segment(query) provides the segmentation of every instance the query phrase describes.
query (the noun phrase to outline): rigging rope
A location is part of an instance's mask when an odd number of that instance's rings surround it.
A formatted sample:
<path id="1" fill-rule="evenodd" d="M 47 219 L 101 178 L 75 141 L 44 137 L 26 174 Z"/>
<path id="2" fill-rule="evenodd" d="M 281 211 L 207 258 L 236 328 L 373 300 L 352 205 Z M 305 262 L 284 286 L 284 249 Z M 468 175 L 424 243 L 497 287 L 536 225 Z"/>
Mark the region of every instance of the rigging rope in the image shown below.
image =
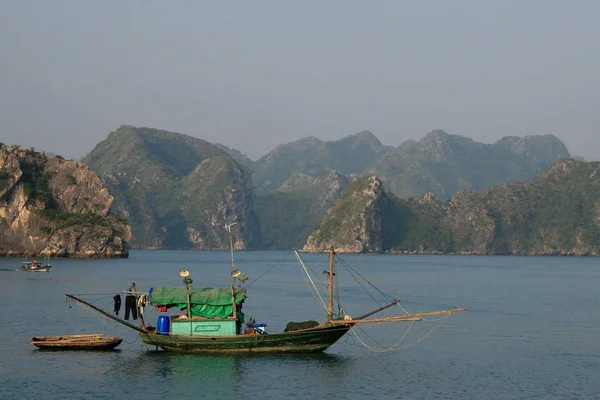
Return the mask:
<path id="1" fill-rule="evenodd" d="M 260 275 L 255 279 L 251 281 L 242 287 L 247 288 L 250 286 L 259 279 L 265 275 L 281 263 L 289 256 L 289 252 L 286 252 L 283 258 L 277 262 L 262 274 Z"/>
<path id="2" fill-rule="evenodd" d="M 377 352 L 382 352 L 391 351 L 397 347 L 397 345 L 403 341 L 410 331 L 415 321 L 411 321 L 404 334 L 396 343 L 388 348 L 384 348 L 384 346 L 367 333 L 365 330 L 360 327 L 358 327 L 365 335 L 369 336 L 369 338 L 384 349 L 376 349 L 373 347 L 368 345 L 360 339 L 355 331 L 355 326 L 351 328 L 353 334 L 356 336 L 360 343 L 370 350 Z"/>
<path id="3" fill-rule="evenodd" d="M 365 343 L 358 335 L 354 327 L 350 328 L 352 332 L 358 341 L 366 348 L 374 352 L 378 352 L 382 353 L 385 352 L 401 350 L 412 346 L 417 344 L 428 337 L 442 325 L 448 318 L 450 315 L 449 313 L 442 318 L 440 318 L 440 322 L 424 335 L 418 339 L 406 345 L 399 347 L 398 346 L 405 338 L 415 322 L 413 320 L 410 325 L 407 329 L 404 335 L 393 345 L 387 348 L 382 348 L 378 349 Z M 379 345 L 381 345 L 371 337 L 363 330 L 363 332 Z"/>
<path id="4" fill-rule="evenodd" d="M 316 273 L 315 272 L 307 263 L 302 260 L 302 261 L 310 271 L 319 283 L 325 287 L 326 286 L 328 281 L 324 281 L 321 279 L 321 275 Z M 296 250 L 295 250 L 297 258 L 299 258 L 300 257 Z"/>
<path id="5" fill-rule="evenodd" d="M 300 264 L 303 268 L 315 291 L 318 297 L 318 298 L 326 311 L 328 310 L 328 308 L 320 294 L 310 275 L 307 270 L 307 268 L 304 262 L 301 258 L 296 250 L 294 250 L 294 252 Z"/>
<path id="6" fill-rule="evenodd" d="M 377 291 L 389 301 L 397 300 L 394 297 L 384 292 L 375 286 L 355 269 L 349 264 L 342 259 L 342 258 L 338 256 L 338 260 L 345 266 L 348 271 L 357 281 L 360 285 L 360 283 L 354 276 L 354 274 L 349 270 L 351 270 Z M 365 287 L 361 283 L 361 286 Z"/>
<path id="7" fill-rule="evenodd" d="M 365 291 L 374 302 L 380 307 L 382 307 L 382 305 L 375 299 L 364 285 L 355 277 L 353 272 L 350 270 L 344 265 L 346 268 L 348 272 Z"/>

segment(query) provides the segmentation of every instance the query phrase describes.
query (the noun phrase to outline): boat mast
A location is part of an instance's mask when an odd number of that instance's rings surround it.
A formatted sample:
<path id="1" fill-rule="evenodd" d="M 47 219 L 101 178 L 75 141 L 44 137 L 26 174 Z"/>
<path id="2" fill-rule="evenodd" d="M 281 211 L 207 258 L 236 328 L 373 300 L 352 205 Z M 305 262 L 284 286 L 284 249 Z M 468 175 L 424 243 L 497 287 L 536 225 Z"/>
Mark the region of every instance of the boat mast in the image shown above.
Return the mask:
<path id="1" fill-rule="evenodd" d="M 228 231 L 230 244 L 231 264 L 231 272 L 232 282 L 231 286 L 232 290 L 232 296 L 233 316 L 233 320 L 237 319 L 236 301 L 235 290 L 235 282 L 234 269 L 235 271 L 234 262 L 234 258 L 232 238 L 231 230 L 231 226 L 235 225 L 237 222 L 232 223 L 224 225 L 227 231 Z"/>
<path id="2" fill-rule="evenodd" d="M 329 250 L 329 257 L 330 261 L 329 270 L 329 289 L 328 316 L 328 320 L 333 320 L 333 293 L 334 279 L 333 281 L 334 273 L 334 259 L 335 253 L 333 245 Z"/>

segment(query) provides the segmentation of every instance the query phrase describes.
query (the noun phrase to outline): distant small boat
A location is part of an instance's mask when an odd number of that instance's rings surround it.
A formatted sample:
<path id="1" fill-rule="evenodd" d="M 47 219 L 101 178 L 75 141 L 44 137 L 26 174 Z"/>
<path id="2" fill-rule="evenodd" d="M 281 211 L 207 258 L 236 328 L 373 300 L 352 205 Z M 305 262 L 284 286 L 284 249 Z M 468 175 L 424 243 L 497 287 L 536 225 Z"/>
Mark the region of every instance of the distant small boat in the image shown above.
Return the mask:
<path id="1" fill-rule="evenodd" d="M 79 335 L 47 336 L 35 336 L 28 342 L 41 349 L 70 350 L 111 350 L 118 346 L 122 342 L 122 338 L 112 337 L 105 337 L 104 334 L 83 334 Z"/>
<path id="2" fill-rule="evenodd" d="M 48 260 L 45 264 L 37 261 L 35 259 L 31 261 L 26 261 L 21 264 L 20 270 L 29 271 L 49 272 L 52 267 L 52 265 L 50 265 Z"/>

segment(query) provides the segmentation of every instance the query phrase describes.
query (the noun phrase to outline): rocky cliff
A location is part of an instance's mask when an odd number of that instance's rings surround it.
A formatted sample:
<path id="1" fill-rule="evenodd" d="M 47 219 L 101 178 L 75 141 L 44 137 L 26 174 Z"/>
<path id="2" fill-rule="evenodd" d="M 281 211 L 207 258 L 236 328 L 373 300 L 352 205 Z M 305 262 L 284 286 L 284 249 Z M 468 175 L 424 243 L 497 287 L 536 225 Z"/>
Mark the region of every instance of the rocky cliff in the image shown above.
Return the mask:
<path id="1" fill-rule="evenodd" d="M 119 217 L 109 213 L 113 198 L 103 186 L 100 178 L 83 164 L 75 161 L 67 161 L 59 157 L 48 157 L 43 153 L 23 149 L 18 146 L 0 146 L 0 255 L 5 256 L 93 257 L 128 257 L 128 243 L 131 233 L 126 221 Z"/>
<path id="2" fill-rule="evenodd" d="M 587 163 L 571 159 L 564 159 L 556 162 L 527 182 L 505 183 L 483 191 L 459 191 L 446 201 L 438 200 L 430 193 L 418 198 L 400 199 L 387 191 L 376 177 L 363 178 L 349 185 L 324 218 L 318 230 L 309 237 L 304 249 L 310 251 L 321 251 L 333 245 L 340 252 L 369 252 L 457 254 L 566 255 L 600 255 L 600 163 Z"/>
<path id="3" fill-rule="evenodd" d="M 383 251 L 382 219 L 385 215 L 380 210 L 386 208 L 388 200 L 380 180 L 374 176 L 367 176 L 359 179 L 349 184 L 342 193 L 336 203 L 326 214 L 320 226 L 314 233 L 310 235 L 303 249 L 304 251 L 321 252 L 333 245 L 337 252 L 357 253 L 366 252 L 372 252 L 377 253 Z"/>

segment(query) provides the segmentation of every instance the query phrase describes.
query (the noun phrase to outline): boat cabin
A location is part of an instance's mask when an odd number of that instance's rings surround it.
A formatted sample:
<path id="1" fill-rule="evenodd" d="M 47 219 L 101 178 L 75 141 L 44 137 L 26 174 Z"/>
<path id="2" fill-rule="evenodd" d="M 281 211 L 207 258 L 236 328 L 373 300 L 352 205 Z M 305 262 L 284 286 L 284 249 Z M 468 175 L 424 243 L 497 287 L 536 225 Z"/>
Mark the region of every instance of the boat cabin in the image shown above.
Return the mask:
<path id="1" fill-rule="evenodd" d="M 155 306 L 158 312 L 168 312 L 170 308 L 179 311 L 185 310 L 186 314 L 176 313 L 169 315 L 159 315 L 157 322 L 157 333 L 165 335 L 236 335 L 240 333 L 241 326 L 244 321 L 244 316 L 241 309 L 246 296 L 246 290 L 239 288 L 235 289 L 235 310 L 233 297 L 234 293 L 232 287 L 206 287 L 202 288 L 184 287 L 157 287 L 149 289 L 148 298 L 150 305 Z"/>

